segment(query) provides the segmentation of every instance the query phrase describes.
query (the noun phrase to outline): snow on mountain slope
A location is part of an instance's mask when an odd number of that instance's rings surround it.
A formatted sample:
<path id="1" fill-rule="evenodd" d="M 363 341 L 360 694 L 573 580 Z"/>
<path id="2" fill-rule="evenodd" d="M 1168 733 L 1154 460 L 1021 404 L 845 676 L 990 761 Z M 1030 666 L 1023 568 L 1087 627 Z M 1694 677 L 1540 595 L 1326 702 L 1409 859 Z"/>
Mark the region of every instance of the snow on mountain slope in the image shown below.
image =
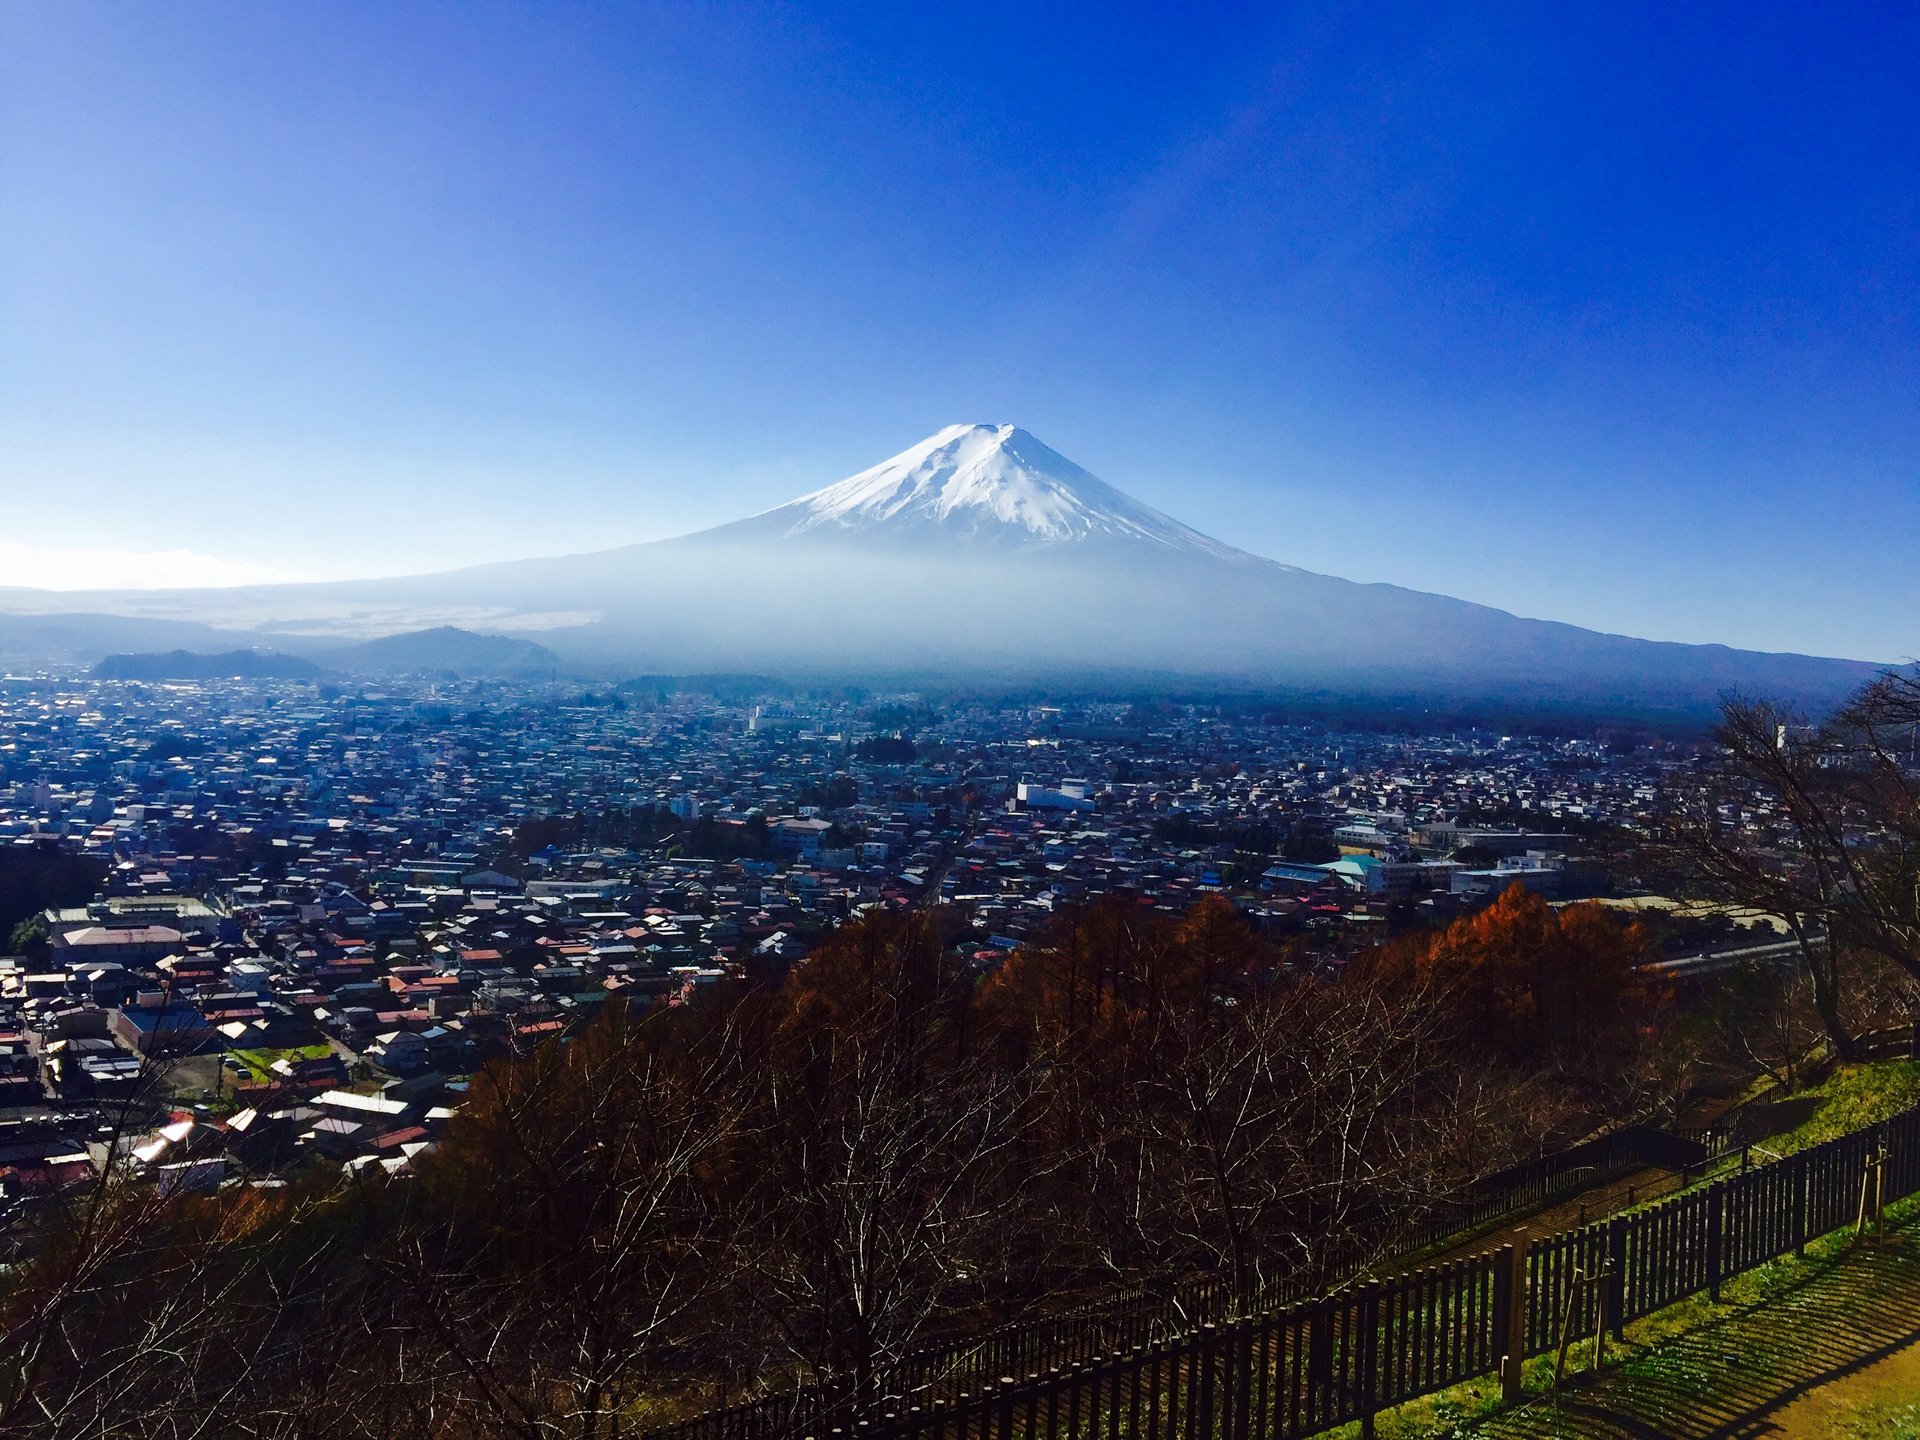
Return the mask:
<path id="1" fill-rule="evenodd" d="M 744 522 L 757 530 L 775 529 L 792 537 L 811 533 L 936 531 L 953 538 L 1047 544 L 1101 538 L 1137 540 L 1226 559 L 1250 558 L 1115 490 L 1015 425 L 962 424 L 949 426 L 873 468 Z"/>
<path id="2" fill-rule="evenodd" d="M 1469 696 L 1475 704 L 1591 705 L 1604 714 L 1647 706 L 1704 716 L 1730 688 L 1824 710 L 1876 673 L 1865 663 L 1638 641 L 1515 616 L 1447 597 L 1317 575 L 1227 547 L 1112 489 L 1015 426 L 951 426 L 868 471 L 762 514 L 680 537 L 592 552 L 379 580 L 184 591 L 61 593 L 0 588 L 0 659 L 20 657 L 33 665 L 91 663 L 110 651 L 192 649 L 215 653 L 268 640 L 292 654 L 295 640 L 335 641 L 450 625 L 534 638 L 543 670 L 584 663 L 599 673 L 751 673 L 1042 680 L 1099 675 L 1189 676 L 1390 698 Z"/>

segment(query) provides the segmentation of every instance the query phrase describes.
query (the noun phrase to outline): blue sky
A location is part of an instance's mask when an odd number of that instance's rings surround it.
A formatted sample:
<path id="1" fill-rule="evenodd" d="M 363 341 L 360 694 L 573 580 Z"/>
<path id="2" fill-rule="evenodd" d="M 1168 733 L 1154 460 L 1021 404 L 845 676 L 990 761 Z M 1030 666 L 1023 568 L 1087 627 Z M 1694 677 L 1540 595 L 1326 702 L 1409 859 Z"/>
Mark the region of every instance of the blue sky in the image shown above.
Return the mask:
<path id="1" fill-rule="evenodd" d="M 1016 421 L 1111 483 L 1235 544 L 1319 571 L 1400 583 L 1629 634 L 1896 659 L 1920 652 L 1920 37 L 1920 6 L 1072 6 L 109 5 L 13 3 L 0 22 L 0 583 L 362 576 L 658 538 L 760 509 L 855 472 L 954 420 Z"/>

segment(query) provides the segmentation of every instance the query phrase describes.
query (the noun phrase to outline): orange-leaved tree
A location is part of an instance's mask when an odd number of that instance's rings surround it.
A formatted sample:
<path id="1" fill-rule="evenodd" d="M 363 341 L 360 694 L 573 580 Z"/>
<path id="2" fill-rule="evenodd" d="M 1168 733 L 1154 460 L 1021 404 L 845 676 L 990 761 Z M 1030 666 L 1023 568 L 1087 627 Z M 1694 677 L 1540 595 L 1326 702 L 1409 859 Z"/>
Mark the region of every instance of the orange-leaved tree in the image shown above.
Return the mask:
<path id="1" fill-rule="evenodd" d="M 1507 1059 L 1574 1072 L 1592 1071 L 1618 1056 L 1652 1015 L 1657 995 L 1640 970 L 1649 949 L 1646 929 L 1591 901 L 1558 908 L 1516 883 L 1485 909 L 1435 932 L 1411 937 L 1388 948 L 1388 968 L 1404 966 L 1461 1011 L 1465 1034 Z"/>

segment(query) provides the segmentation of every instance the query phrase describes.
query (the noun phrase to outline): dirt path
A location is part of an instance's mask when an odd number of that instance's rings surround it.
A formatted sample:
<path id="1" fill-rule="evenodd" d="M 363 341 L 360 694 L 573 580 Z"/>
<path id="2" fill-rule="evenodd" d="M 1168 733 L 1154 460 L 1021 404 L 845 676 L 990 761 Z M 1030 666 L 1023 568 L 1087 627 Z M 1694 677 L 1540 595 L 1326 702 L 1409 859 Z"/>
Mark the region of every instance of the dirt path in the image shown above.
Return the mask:
<path id="1" fill-rule="evenodd" d="M 1843 1436 L 1872 1440 L 1904 1440 L 1920 1434 L 1920 1338 L 1919 1334 L 1901 1348 L 1862 1369 L 1816 1387 L 1778 1411 L 1769 1421 L 1769 1428 L 1752 1433 L 1780 1440 L 1830 1440 Z"/>
<path id="2" fill-rule="evenodd" d="M 1388 1269 L 1395 1272 L 1433 1265 L 1494 1250 L 1524 1237 L 1530 1240 L 1580 1226 L 1682 1188 L 1679 1174 L 1654 1168 L 1630 1174 L 1539 1210 L 1501 1223 L 1494 1228 L 1467 1239 L 1397 1262 Z"/>

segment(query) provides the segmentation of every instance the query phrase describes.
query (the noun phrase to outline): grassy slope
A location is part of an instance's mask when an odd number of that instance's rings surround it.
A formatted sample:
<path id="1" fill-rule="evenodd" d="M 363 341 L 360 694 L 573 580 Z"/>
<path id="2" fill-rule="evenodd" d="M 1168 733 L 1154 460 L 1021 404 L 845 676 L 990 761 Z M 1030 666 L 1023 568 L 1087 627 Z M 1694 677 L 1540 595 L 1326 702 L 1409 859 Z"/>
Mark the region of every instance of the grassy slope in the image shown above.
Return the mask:
<path id="1" fill-rule="evenodd" d="M 1871 1124 L 1920 1103 L 1920 1062 L 1901 1059 L 1866 1062 L 1836 1069 L 1824 1080 L 1801 1094 L 1821 1100 L 1820 1108 L 1808 1119 L 1788 1132 L 1765 1142 L 1767 1148 L 1789 1154 Z"/>
<path id="2" fill-rule="evenodd" d="M 1552 1375 L 1550 1359 L 1528 1366 L 1530 1397 L 1522 1406 L 1495 1413 L 1487 1392 L 1442 1398 L 1423 1420 L 1408 1411 L 1404 1423 L 1382 1435 L 1471 1436 L 1492 1440 L 1542 1440 L 1553 1437 L 1629 1440 L 1655 1434 L 1686 1440 L 1775 1433 L 1774 1418 L 1827 1384 L 1853 1384 L 1861 1435 L 1901 1435 L 1896 1417 L 1915 1397 L 1873 1393 L 1875 1368 L 1906 1353 L 1920 1336 L 1920 1230 L 1911 1201 L 1893 1212 L 1900 1219 L 1887 1248 L 1856 1247 L 1845 1232 L 1810 1245 L 1806 1261 L 1788 1257 L 1749 1273 L 1726 1287 L 1719 1306 L 1697 1296 L 1628 1328 L 1628 1342 L 1600 1376 L 1581 1376 L 1556 1395 L 1544 1393 Z"/>
<path id="3" fill-rule="evenodd" d="M 1552 1357 L 1529 1361 L 1526 1378 L 1535 1398 L 1518 1410 L 1502 1411 L 1497 1383 L 1488 1376 L 1381 1416 L 1378 1433 L 1384 1437 L 1589 1435 L 1607 1437 L 1652 1434 L 1693 1435 L 1677 1392 L 1697 1389 L 1703 1412 L 1725 1416 L 1743 1400 L 1755 1416 L 1775 1408 L 1768 1395 L 1818 1378 L 1793 1379 L 1807 1355 L 1825 1355 L 1853 1335 L 1864 1354 L 1920 1333 L 1920 1199 L 1890 1208 L 1889 1215 L 1906 1217 L 1897 1246 L 1882 1254 L 1854 1250 L 1843 1233 L 1811 1244 L 1807 1260 L 1783 1259 L 1730 1282 L 1719 1305 L 1695 1296 L 1629 1327 L 1627 1345 L 1592 1395 L 1568 1393 L 1557 1408 L 1544 1393 L 1551 1385 Z M 1873 1123 L 1920 1102 L 1920 1061 L 1871 1061 L 1839 1069 L 1801 1094 L 1820 1103 L 1800 1124 L 1763 1142 L 1768 1150 L 1789 1154 Z M 1876 1397 L 1857 1417 L 1858 1440 L 1920 1440 L 1920 1408 L 1911 1395 Z M 1861 1314 L 1886 1323 L 1863 1329 L 1841 1315 L 1811 1314 L 1828 1309 L 1843 1313 L 1851 1305 L 1865 1306 Z M 1596 1404 L 1621 1410 L 1610 1421 L 1588 1411 Z M 1842 1354 L 1831 1368 L 1842 1371 L 1860 1358 Z M 1808 1343 L 1812 1333 L 1829 1339 L 1826 1345 Z M 1731 1433 L 1703 1425 L 1700 1435 Z"/>

